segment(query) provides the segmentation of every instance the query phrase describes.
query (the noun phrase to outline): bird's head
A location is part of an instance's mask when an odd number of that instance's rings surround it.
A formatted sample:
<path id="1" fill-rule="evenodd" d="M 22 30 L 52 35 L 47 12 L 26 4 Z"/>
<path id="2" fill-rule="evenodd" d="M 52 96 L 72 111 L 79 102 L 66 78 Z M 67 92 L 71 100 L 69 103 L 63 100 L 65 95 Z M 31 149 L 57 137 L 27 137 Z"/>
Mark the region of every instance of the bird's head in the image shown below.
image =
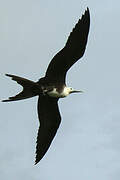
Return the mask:
<path id="1" fill-rule="evenodd" d="M 74 93 L 82 93 L 84 92 L 80 90 L 76 90 L 71 87 L 67 87 L 69 92 L 69 94 Z"/>

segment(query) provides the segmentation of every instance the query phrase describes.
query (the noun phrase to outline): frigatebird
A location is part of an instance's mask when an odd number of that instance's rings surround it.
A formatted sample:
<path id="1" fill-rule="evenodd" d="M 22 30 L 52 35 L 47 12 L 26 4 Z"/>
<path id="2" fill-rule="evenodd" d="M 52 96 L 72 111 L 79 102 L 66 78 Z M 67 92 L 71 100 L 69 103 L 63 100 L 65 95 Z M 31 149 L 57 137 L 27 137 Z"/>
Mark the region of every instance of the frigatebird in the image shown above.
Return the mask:
<path id="1" fill-rule="evenodd" d="M 70 87 L 66 87 L 66 74 L 73 64 L 77 62 L 83 55 L 85 51 L 87 42 L 90 24 L 90 17 L 89 8 L 87 8 L 84 13 L 75 26 L 70 34 L 66 43 L 63 49 L 58 52 L 53 58 L 50 63 L 47 69 L 45 76 L 40 79 L 36 82 L 20 77 L 14 75 L 8 74 L 5 75 L 10 77 L 24 88 L 23 89 L 19 94 L 15 95 L 17 96 L 10 97 L 6 100 L 3 100 L 3 102 L 15 101 L 24 99 L 29 98 L 35 96 L 39 96 L 38 103 L 38 116 L 40 123 L 40 124 L 38 132 L 36 150 L 36 157 L 35 164 L 37 164 L 43 157 L 47 151 L 56 133 L 61 121 L 61 117 L 58 106 L 58 102 L 59 98 L 63 98 L 67 96 L 72 93 L 83 92 L 81 91 L 77 91 Z"/>

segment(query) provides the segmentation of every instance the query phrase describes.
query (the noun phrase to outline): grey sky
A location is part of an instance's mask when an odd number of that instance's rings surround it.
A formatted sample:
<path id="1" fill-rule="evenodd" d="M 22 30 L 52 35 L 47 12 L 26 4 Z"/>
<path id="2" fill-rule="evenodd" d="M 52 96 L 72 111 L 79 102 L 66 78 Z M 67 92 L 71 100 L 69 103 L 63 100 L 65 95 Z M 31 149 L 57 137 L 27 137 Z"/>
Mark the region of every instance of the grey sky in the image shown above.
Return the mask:
<path id="1" fill-rule="evenodd" d="M 44 74 L 48 64 L 53 56 L 63 47 L 70 33 L 87 6 L 89 7 L 91 16 L 91 24 L 87 48 L 84 56 L 79 62 L 74 65 L 68 73 L 67 84 L 77 89 L 84 90 L 84 94 L 71 95 L 64 99 L 60 100 L 59 104 L 62 117 L 62 122 L 57 134 L 49 150 L 39 164 L 34 166 L 36 139 L 38 129 L 37 106 L 37 97 L 22 101 L 10 103 L 0 103 L 1 114 L 0 127 L 0 179 L 5 180 L 61 180 L 72 179 L 91 180 L 119 180 L 120 176 L 120 100 L 119 91 L 120 93 L 120 85 L 119 81 L 120 73 L 119 45 L 120 39 L 120 24 L 119 20 L 120 14 L 120 3 L 118 0 L 92 1 L 73 1 L 63 0 L 59 1 L 24 0 L 5 0 L 0 2 L 0 67 L 1 79 L 0 77 L 1 91 L 0 98 L 3 99 L 16 94 L 21 88 L 15 83 L 3 75 L 6 73 L 14 74 L 37 81 Z"/>

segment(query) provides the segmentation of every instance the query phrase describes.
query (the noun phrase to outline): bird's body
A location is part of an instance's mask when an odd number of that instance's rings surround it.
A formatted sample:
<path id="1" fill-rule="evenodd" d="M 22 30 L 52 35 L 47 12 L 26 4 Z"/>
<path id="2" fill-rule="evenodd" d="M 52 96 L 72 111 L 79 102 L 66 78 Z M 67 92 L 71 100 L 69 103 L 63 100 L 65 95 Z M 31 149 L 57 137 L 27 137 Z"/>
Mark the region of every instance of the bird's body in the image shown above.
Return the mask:
<path id="1" fill-rule="evenodd" d="M 36 159 L 35 163 L 37 164 L 42 158 L 47 151 L 56 133 L 61 121 L 61 118 L 58 106 L 58 102 L 59 98 L 63 98 L 67 96 L 72 93 L 81 92 L 83 91 L 77 91 L 70 87 L 66 87 L 66 74 L 67 72 L 73 64 L 77 62 L 83 55 L 85 51 L 86 46 L 88 37 L 90 22 L 90 18 L 89 9 L 87 8 L 87 9 L 80 19 L 71 33 L 64 48 L 55 55 L 51 61 L 47 69 L 45 76 L 38 81 L 36 82 L 20 77 L 14 75 L 6 74 L 6 75 L 10 77 L 19 84 L 23 87 L 23 91 L 13 97 L 11 97 L 7 100 L 3 100 L 3 102 L 15 101 L 24 99 L 29 98 L 35 96 L 39 96 L 38 103 L 38 115 L 40 123 L 40 125 L 37 138 L 36 155 Z"/>
<path id="2" fill-rule="evenodd" d="M 54 86 L 56 85 L 43 85 L 41 86 L 42 92 L 44 95 L 46 94 L 50 96 L 50 97 L 61 98 L 62 98 L 67 96 L 69 91 L 69 88 L 64 85 L 59 86 L 59 85 Z"/>
<path id="3" fill-rule="evenodd" d="M 70 93 L 77 92 L 83 92 L 81 91 L 75 91 L 72 87 L 68 87 L 64 85 L 60 86 L 47 86 L 46 88 L 42 87 L 42 92 L 45 96 L 47 93 L 48 96 L 56 98 L 62 98 L 67 97 Z"/>
<path id="4" fill-rule="evenodd" d="M 57 87 L 55 87 L 50 91 L 47 93 L 50 97 L 61 98 L 63 98 L 69 95 L 69 87 L 65 87 L 67 86 L 63 87 L 63 90 L 62 88 L 60 92 L 60 88 L 59 90 Z"/>

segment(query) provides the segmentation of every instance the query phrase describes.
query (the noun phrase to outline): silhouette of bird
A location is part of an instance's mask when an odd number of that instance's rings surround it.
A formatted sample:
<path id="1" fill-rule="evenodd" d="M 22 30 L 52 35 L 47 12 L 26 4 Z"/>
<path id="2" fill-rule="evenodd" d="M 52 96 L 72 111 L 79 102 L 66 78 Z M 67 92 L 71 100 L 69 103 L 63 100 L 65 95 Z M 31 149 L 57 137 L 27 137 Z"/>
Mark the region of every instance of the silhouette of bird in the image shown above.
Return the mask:
<path id="1" fill-rule="evenodd" d="M 67 96 L 72 93 L 82 92 L 83 91 L 78 91 L 66 86 L 66 74 L 73 64 L 77 62 L 83 55 L 85 51 L 87 42 L 90 24 L 90 17 L 89 8 L 87 8 L 84 13 L 75 26 L 69 36 L 67 42 L 62 50 L 61 50 L 54 56 L 49 65 L 46 72 L 45 77 L 44 77 L 40 79 L 36 82 L 20 77 L 13 75 L 7 74 L 5 75 L 10 77 L 19 84 L 23 87 L 23 89 L 20 93 L 13 97 L 9 97 L 9 99 L 5 100 L 2 101 L 4 102 L 15 101 L 24 99 L 29 98 L 35 96 L 39 96 L 38 103 L 38 115 L 40 124 L 38 132 L 36 150 L 36 157 L 35 164 L 37 164 L 43 157 L 47 151 L 56 133 L 61 121 L 61 118 L 58 106 L 58 102 L 59 98 L 63 98 Z"/>

